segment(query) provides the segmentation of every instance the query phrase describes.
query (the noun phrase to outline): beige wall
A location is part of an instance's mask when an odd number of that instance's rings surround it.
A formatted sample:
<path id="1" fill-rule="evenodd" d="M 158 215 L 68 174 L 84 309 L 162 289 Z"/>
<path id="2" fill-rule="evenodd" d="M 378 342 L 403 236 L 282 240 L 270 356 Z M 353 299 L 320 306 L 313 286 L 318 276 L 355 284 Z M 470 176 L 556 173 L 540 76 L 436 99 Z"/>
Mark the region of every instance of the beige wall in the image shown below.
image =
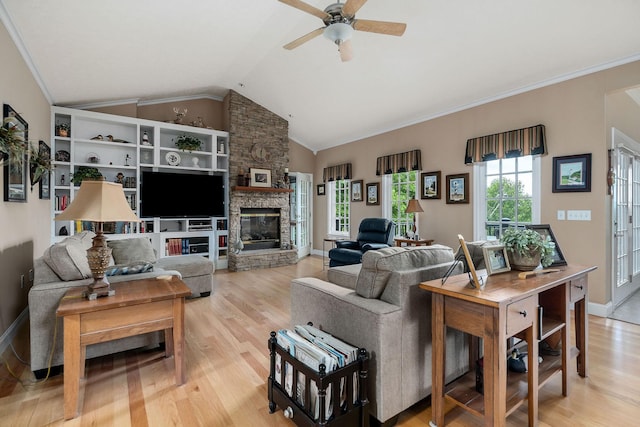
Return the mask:
<path id="1" fill-rule="evenodd" d="M 316 158 L 314 153 L 307 148 L 289 139 L 289 168 L 290 172 L 314 173 Z"/>
<path id="2" fill-rule="evenodd" d="M 27 295 L 30 284 L 28 280 L 28 271 L 33 267 L 33 258 L 41 255 L 49 243 L 51 213 L 48 200 L 39 200 L 37 187 L 32 192 L 28 192 L 27 203 L 4 202 L 0 200 L 0 223 L 2 227 L 0 242 L 0 313 L 0 336 L 27 306 Z M 0 66 L 0 103 L 10 104 L 29 124 L 29 140 L 34 141 L 43 140 L 50 145 L 50 107 L 6 30 L 0 23 L 0 52 L 2 52 L 2 66 Z M 25 275 L 25 287 L 20 289 L 20 275 Z M 4 190 L 3 177 L 0 173 L 0 191 Z"/>
<path id="3" fill-rule="evenodd" d="M 609 197 L 606 192 L 607 154 L 608 147 L 605 114 L 605 94 L 638 84 L 640 79 L 640 61 L 515 96 L 319 152 L 314 173 L 317 181 L 321 180 L 323 167 L 348 162 L 353 163 L 353 179 L 363 179 L 365 183 L 382 181 L 375 174 L 376 157 L 421 148 L 424 171 L 441 171 L 443 180 L 445 175 L 469 172 L 472 177 L 472 167 L 464 165 L 464 152 L 467 139 L 475 137 L 544 123 L 547 132 L 548 154 L 542 158 L 542 203 L 541 222 L 550 224 L 567 260 L 572 263 L 599 266 L 590 276 L 590 301 L 605 305 L 610 299 L 610 271 L 606 264 L 607 254 Z M 470 240 L 473 235 L 473 210 L 474 196 L 472 191 L 470 205 L 447 205 L 444 199 L 420 201 L 425 212 L 419 215 L 420 235 L 449 246 L 457 247 L 456 237 L 459 232 Z M 593 153 L 591 193 L 552 193 L 552 157 L 582 153 Z M 316 197 L 314 204 L 314 248 L 320 251 L 323 238 L 326 234 L 326 197 Z M 357 231 L 357 226 L 363 217 L 382 215 L 382 206 L 367 206 L 363 203 L 352 203 L 352 237 Z M 591 222 L 556 220 L 556 212 L 561 209 L 591 209 Z"/>

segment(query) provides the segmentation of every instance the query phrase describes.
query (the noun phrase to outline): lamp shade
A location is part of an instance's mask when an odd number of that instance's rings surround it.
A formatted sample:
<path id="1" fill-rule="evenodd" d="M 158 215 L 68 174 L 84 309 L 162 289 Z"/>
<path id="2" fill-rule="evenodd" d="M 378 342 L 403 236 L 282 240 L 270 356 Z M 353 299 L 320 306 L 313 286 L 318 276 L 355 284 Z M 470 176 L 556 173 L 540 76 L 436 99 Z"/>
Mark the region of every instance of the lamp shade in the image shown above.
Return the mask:
<path id="1" fill-rule="evenodd" d="M 83 180 L 79 190 L 71 204 L 60 214 L 54 218 L 55 221 L 72 220 L 81 220 L 97 222 L 112 222 L 116 221 L 135 222 L 141 221 L 131 209 L 127 201 L 121 184 L 108 182 L 103 180 Z"/>
<path id="2" fill-rule="evenodd" d="M 324 36 L 335 43 L 340 44 L 345 41 L 351 38 L 354 31 L 350 24 L 340 23 L 333 23 L 326 27 L 324 31 Z"/>
<path id="3" fill-rule="evenodd" d="M 424 212 L 422 208 L 417 199 L 410 199 L 409 202 L 405 211 L 405 213 L 409 213 Z"/>

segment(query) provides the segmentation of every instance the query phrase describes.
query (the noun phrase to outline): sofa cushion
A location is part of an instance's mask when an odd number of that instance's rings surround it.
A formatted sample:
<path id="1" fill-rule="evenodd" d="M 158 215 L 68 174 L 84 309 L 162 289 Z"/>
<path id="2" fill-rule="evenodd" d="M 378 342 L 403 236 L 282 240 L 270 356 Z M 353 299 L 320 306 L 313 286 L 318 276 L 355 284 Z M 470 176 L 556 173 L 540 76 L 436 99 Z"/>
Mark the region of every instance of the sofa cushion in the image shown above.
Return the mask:
<path id="1" fill-rule="evenodd" d="M 64 281 L 78 280 L 93 277 L 87 259 L 86 250 L 90 248 L 92 244 L 92 240 L 95 234 L 89 231 L 85 231 L 76 235 L 70 236 L 46 249 L 43 255 L 44 262 Z"/>
<path id="2" fill-rule="evenodd" d="M 445 263 L 453 260 L 453 252 L 451 248 L 441 245 L 434 245 L 430 246 L 410 247 L 391 247 L 364 253 L 362 260 L 362 267 L 356 283 L 356 293 L 365 298 L 379 298 L 384 290 L 392 272 L 412 269 Z"/>
<path id="3" fill-rule="evenodd" d="M 149 239 L 144 237 L 134 238 L 116 240 L 110 240 L 107 242 L 108 246 L 112 248 L 112 255 L 117 266 L 118 265 L 127 265 L 139 263 L 154 263 L 157 259 L 151 243 Z"/>
<path id="4" fill-rule="evenodd" d="M 153 264 L 148 262 L 144 262 L 140 263 L 137 263 L 121 265 L 117 265 L 109 266 L 105 273 L 106 276 L 124 275 L 135 274 L 143 273 L 148 272 L 153 270 Z"/>
<path id="5" fill-rule="evenodd" d="M 206 257 L 195 255 L 191 255 L 187 256 L 174 256 L 161 258 L 157 260 L 156 265 L 161 268 L 169 270 L 179 270 L 183 279 L 187 278 L 213 274 L 215 270 L 213 261 Z"/>

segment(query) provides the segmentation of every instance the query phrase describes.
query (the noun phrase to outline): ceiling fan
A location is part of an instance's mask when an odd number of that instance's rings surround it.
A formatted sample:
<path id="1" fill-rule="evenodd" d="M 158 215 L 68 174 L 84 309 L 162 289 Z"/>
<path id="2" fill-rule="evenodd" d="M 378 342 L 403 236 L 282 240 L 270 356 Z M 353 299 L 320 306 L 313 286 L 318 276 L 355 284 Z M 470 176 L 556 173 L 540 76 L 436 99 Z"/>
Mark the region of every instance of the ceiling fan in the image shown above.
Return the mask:
<path id="1" fill-rule="evenodd" d="M 323 21 L 324 27 L 319 28 L 285 45 L 285 49 L 291 50 L 322 34 L 337 44 L 342 62 L 353 59 L 353 52 L 351 46 L 351 38 L 354 30 L 398 36 L 402 36 L 406 28 L 405 23 L 356 19 L 355 14 L 368 0 L 347 0 L 344 4 L 339 2 L 332 4 L 321 10 L 300 0 L 278 0 L 281 2 L 315 16 Z"/>

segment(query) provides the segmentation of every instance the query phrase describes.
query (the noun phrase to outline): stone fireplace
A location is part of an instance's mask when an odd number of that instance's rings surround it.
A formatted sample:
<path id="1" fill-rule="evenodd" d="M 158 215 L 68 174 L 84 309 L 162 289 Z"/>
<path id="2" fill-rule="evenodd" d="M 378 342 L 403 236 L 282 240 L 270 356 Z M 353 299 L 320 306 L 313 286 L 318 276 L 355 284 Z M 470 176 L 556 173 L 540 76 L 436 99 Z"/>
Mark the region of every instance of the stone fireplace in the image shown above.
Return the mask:
<path id="1" fill-rule="evenodd" d="M 238 185 L 238 175 L 245 176 L 254 168 L 270 170 L 271 174 L 271 182 L 275 184 L 281 181 L 285 171 L 289 166 L 289 152 L 288 121 L 233 90 L 224 98 L 224 110 L 228 112 L 229 146 L 229 179 L 230 183 L 229 202 L 229 263 L 228 268 L 232 271 L 239 271 L 288 265 L 297 263 L 297 250 L 291 247 L 290 236 L 290 190 L 282 188 L 264 187 L 248 187 L 244 182 Z M 273 216 L 253 221 L 242 213 L 256 212 L 256 210 L 268 210 L 279 213 L 279 217 Z M 238 253 L 233 250 L 239 238 L 243 241 L 244 249 Z M 263 229 L 267 222 L 279 228 L 279 233 Z M 247 232 L 245 228 L 250 225 L 256 225 L 258 231 Z"/>
<path id="2" fill-rule="evenodd" d="M 280 237 L 280 209 L 276 208 L 240 208 L 240 238 L 243 244 L 245 251 L 255 250 L 280 248 L 281 244 Z"/>

